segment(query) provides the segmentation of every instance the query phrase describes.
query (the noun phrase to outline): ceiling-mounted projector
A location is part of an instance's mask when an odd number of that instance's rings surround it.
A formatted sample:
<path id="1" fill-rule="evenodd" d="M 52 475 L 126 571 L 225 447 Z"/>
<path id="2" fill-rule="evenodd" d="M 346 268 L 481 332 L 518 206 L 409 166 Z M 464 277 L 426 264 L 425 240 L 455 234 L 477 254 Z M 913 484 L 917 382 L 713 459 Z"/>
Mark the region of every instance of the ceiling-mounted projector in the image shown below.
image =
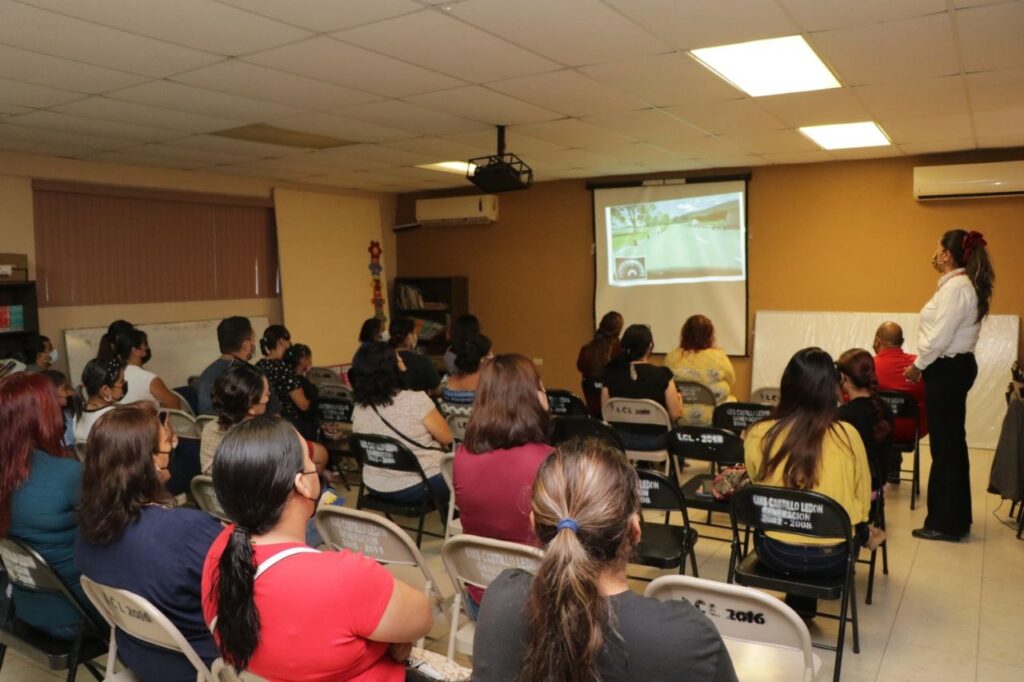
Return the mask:
<path id="1" fill-rule="evenodd" d="M 505 152 L 505 126 L 497 126 L 497 155 L 474 158 L 468 161 L 467 178 L 475 185 L 485 192 L 493 193 L 527 189 L 533 184 L 533 170 L 515 154 Z"/>

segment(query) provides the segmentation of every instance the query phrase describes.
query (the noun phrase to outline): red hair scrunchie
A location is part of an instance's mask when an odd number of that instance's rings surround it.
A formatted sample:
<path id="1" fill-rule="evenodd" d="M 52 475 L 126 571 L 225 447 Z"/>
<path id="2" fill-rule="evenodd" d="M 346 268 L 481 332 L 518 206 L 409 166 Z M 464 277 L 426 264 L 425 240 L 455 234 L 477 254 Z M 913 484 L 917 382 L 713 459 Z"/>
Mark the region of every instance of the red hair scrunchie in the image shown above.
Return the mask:
<path id="1" fill-rule="evenodd" d="M 970 259 L 975 247 L 980 246 L 986 246 L 987 244 L 982 233 L 975 231 L 970 231 L 963 239 L 962 248 L 965 260 L 966 261 L 970 260 Z"/>

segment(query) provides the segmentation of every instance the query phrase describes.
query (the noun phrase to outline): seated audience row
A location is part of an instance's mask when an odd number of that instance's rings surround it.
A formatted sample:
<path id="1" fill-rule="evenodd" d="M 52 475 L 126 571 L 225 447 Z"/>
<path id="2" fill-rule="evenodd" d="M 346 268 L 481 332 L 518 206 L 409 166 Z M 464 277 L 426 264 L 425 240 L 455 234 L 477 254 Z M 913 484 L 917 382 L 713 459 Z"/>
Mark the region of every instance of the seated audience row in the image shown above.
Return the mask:
<path id="1" fill-rule="evenodd" d="M 463 341 L 458 347 L 454 359 L 455 371 L 447 376 L 442 382 L 438 406 L 444 417 L 457 416 L 469 416 L 473 410 L 475 392 L 479 382 L 482 370 L 493 357 L 490 339 L 483 335 L 477 335 Z"/>

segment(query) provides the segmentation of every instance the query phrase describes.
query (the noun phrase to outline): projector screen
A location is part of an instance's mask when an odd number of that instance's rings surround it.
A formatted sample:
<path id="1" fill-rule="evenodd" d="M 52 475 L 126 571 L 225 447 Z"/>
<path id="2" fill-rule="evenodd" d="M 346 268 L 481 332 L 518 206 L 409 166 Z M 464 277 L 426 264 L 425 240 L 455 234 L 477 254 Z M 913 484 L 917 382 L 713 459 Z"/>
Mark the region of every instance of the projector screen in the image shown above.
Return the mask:
<path id="1" fill-rule="evenodd" d="M 681 327 L 689 316 L 700 313 L 710 318 L 715 325 L 717 345 L 731 355 L 746 355 L 747 334 L 747 283 L 746 184 L 745 180 L 600 189 L 594 190 L 596 280 L 595 295 L 595 319 L 613 309 L 623 314 L 626 325 L 640 323 L 651 325 L 657 353 L 666 353 L 678 346 Z"/>

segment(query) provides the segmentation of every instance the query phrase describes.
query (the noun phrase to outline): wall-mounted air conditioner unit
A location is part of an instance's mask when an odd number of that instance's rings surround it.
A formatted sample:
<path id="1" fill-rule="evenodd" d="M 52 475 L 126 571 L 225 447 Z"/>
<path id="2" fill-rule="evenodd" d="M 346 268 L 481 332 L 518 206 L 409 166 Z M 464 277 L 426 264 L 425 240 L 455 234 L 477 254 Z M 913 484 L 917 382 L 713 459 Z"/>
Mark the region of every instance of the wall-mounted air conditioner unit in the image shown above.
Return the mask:
<path id="1" fill-rule="evenodd" d="M 416 221 L 423 225 L 450 225 L 483 224 L 495 222 L 498 218 L 498 197 L 494 195 L 469 196 L 416 200 Z"/>
<path id="2" fill-rule="evenodd" d="M 1001 162 L 914 167 L 913 184 L 915 198 L 920 201 L 946 199 L 983 198 L 1024 195 L 1024 161 Z"/>

